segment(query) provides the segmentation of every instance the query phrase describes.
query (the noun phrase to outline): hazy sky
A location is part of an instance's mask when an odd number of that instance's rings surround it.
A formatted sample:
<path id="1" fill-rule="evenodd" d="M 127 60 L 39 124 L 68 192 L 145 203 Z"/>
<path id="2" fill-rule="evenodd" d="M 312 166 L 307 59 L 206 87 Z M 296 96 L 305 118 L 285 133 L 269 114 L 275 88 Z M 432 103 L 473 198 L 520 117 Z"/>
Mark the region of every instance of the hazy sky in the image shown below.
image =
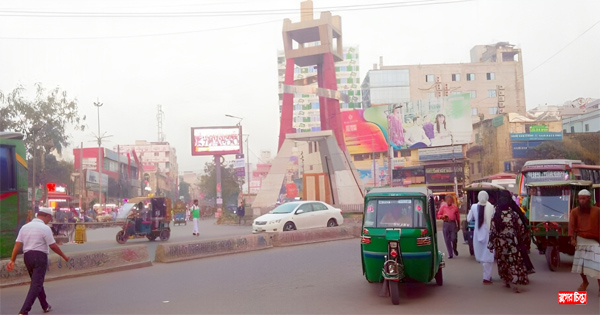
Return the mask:
<path id="1" fill-rule="evenodd" d="M 232 125 L 238 122 L 224 114 L 242 117 L 243 132 L 250 134 L 251 163 L 255 163 L 261 150 L 276 151 L 279 129 L 276 50 L 283 49 L 281 31 L 284 17 L 299 21 L 300 1 L 281 0 L 131 1 L 0 1 L 0 90 L 7 94 L 20 83 L 33 92 L 33 83 L 40 82 L 47 88 L 59 87 L 78 100 L 80 115 L 86 115 L 90 131 L 71 133 L 74 145 L 94 146 L 93 132 L 97 131 L 97 111 L 93 104 L 97 99 L 104 104 L 100 111 L 101 130 L 112 136 L 104 146 L 111 148 L 117 144 L 133 144 L 135 140 L 157 141 L 156 105 L 161 104 L 165 113 L 164 130 L 167 139 L 177 150 L 180 170 L 200 170 L 208 159 L 190 156 L 190 127 Z M 344 44 L 359 46 L 362 79 L 382 55 L 386 65 L 428 64 L 469 62 L 469 50 L 475 45 L 507 41 L 522 49 L 527 109 L 542 104 L 558 104 L 580 97 L 600 97 L 600 16 L 600 1 L 596 0 L 415 0 L 409 1 L 315 0 L 315 15 L 324 7 L 342 17 Z"/>

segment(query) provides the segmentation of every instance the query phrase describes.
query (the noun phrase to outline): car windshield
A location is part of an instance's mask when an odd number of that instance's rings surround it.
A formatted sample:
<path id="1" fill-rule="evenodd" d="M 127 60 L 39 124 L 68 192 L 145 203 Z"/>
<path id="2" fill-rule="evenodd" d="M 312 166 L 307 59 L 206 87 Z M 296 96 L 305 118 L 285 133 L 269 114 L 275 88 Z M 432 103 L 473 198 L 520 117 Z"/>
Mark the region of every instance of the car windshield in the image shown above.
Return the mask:
<path id="1" fill-rule="evenodd" d="M 364 222 L 364 227 L 380 227 L 384 228 L 405 227 L 425 227 L 425 223 L 423 214 L 424 206 L 422 200 L 410 198 L 396 199 L 380 199 L 370 200 L 367 205 Z"/>
<path id="2" fill-rule="evenodd" d="M 570 190 L 568 186 L 557 186 L 553 187 L 539 187 L 532 190 L 535 194 L 530 197 L 530 221 L 534 222 L 537 221 L 552 221 L 567 222 L 568 218 L 569 208 Z"/>
<path id="3" fill-rule="evenodd" d="M 286 203 L 279 206 L 272 211 L 273 214 L 277 214 L 290 213 L 299 205 L 296 203 Z"/>

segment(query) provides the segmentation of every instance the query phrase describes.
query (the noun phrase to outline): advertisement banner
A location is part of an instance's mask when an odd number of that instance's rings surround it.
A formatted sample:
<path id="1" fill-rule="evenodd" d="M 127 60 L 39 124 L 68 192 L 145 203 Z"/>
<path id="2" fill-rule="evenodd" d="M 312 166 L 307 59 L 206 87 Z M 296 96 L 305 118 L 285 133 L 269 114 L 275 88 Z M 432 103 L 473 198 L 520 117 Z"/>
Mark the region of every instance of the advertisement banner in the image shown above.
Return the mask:
<path id="1" fill-rule="evenodd" d="M 451 146 L 449 147 L 427 148 L 422 149 L 418 149 L 419 159 L 421 161 L 448 160 L 452 160 L 453 158 L 458 159 L 462 159 L 463 157 L 462 146 Z"/>
<path id="2" fill-rule="evenodd" d="M 526 158 L 527 156 L 527 152 L 531 149 L 535 148 L 536 147 L 542 143 L 541 141 L 529 141 L 525 142 L 513 142 L 512 145 L 513 158 Z"/>
<path id="3" fill-rule="evenodd" d="M 86 189 L 90 190 L 94 190 L 97 191 L 100 182 L 99 181 L 99 173 L 95 171 L 90 170 L 86 170 Z M 108 175 L 103 173 L 102 176 L 102 192 L 107 192 L 108 190 Z"/>
<path id="4" fill-rule="evenodd" d="M 241 153 L 241 126 L 227 126 L 223 127 L 191 127 L 191 134 L 192 156 L 216 155 L 237 154 Z"/>
<path id="5" fill-rule="evenodd" d="M 341 113 L 342 117 L 344 130 L 344 139 L 347 147 L 350 154 L 359 154 L 375 152 L 383 152 L 387 151 L 387 143 L 384 135 L 379 127 L 375 123 L 367 122 L 364 118 L 364 110 L 358 110 L 344 111 Z"/>
<path id="6" fill-rule="evenodd" d="M 425 169 L 426 177 L 426 182 L 428 185 L 433 184 L 446 184 L 454 182 L 454 173 L 456 172 L 457 181 L 461 182 L 463 177 L 463 167 L 458 165 L 454 166 L 448 166 L 427 168 Z"/>
<path id="7" fill-rule="evenodd" d="M 439 99 L 423 100 L 374 106 L 363 110 L 348 111 L 342 113 L 346 143 L 351 154 L 373 152 L 381 152 L 386 150 L 383 145 L 391 144 L 395 150 L 446 146 L 471 143 L 472 133 L 470 95 L 466 93 Z M 380 142 L 382 135 L 384 144 Z"/>
<path id="8" fill-rule="evenodd" d="M 510 141 L 528 141 L 535 140 L 539 141 L 552 140 L 562 141 L 563 137 L 562 132 L 532 132 L 528 133 L 510 133 Z"/>

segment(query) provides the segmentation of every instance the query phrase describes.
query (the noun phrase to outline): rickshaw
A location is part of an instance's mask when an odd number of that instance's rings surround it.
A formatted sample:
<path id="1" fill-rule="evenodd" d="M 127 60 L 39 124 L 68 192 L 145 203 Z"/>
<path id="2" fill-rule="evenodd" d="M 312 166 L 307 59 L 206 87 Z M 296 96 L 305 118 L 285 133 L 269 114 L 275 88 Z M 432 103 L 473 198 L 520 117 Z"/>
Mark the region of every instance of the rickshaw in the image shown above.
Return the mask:
<path id="1" fill-rule="evenodd" d="M 496 184 L 485 182 L 481 183 L 474 183 L 465 187 L 464 189 L 466 197 L 466 203 L 467 215 L 470 210 L 472 205 L 478 203 L 478 195 L 480 191 L 487 191 L 489 198 L 489 202 L 495 206 L 500 197 L 501 193 L 508 190 L 506 187 Z M 468 242 L 470 255 L 474 257 L 473 238 L 473 233 L 475 225 L 475 221 L 473 220 L 470 222 L 468 222 Z"/>
<path id="2" fill-rule="evenodd" d="M 171 199 L 164 197 L 137 197 L 129 200 L 123 207 L 122 211 L 120 211 L 117 217 L 117 221 L 123 221 L 122 230 L 116 234 L 116 241 L 120 244 L 125 244 L 128 239 L 145 238 L 153 242 L 157 238 L 163 241 L 169 240 L 170 235 L 170 229 L 169 225 L 171 220 Z"/>
<path id="3" fill-rule="evenodd" d="M 444 256 L 438 249 L 436 223 L 433 197 L 431 191 L 424 187 L 405 188 L 398 187 L 394 188 L 375 188 L 365 195 L 364 211 L 361 238 L 361 251 L 362 269 L 368 283 L 382 282 L 381 296 L 390 296 L 394 305 L 399 304 L 399 295 L 400 283 L 410 280 L 427 283 L 435 278 L 437 285 L 443 285 L 443 278 L 442 269 L 445 265 Z"/>
<path id="4" fill-rule="evenodd" d="M 173 210 L 174 214 L 174 224 L 182 225 L 181 224 L 187 225 L 187 222 L 185 218 L 186 210 L 186 206 L 184 202 L 180 201 L 177 201 Z"/>
<path id="5" fill-rule="evenodd" d="M 540 254 L 545 255 L 548 266 L 551 271 L 556 271 L 560 264 L 560 253 L 574 256 L 575 248 L 570 242 L 570 238 L 568 235 L 568 227 L 570 210 L 578 206 L 578 192 L 583 189 L 593 190 L 592 181 L 572 180 L 565 181 L 539 182 L 526 184 L 528 194 L 526 199 L 530 223 L 531 234 L 533 242 L 536 246 Z"/>

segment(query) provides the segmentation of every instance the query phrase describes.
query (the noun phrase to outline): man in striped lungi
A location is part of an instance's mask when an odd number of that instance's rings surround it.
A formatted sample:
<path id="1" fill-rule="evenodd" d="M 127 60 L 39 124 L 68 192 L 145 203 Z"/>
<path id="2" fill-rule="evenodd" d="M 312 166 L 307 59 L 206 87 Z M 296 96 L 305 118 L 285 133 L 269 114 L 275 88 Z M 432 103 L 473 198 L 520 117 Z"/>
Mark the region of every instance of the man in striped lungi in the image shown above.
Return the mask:
<path id="1" fill-rule="evenodd" d="M 591 193 L 587 190 L 583 188 L 578 194 L 579 207 L 572 209 L 569 218 L 569 234 L 571 237 L 571 243 L 576 247 L 575 256 L 573 262 L 572 272 L 580 274 L 583 281 L 577 291 L 585 291 L 589 284 L 587 276 L 598 279 L 599 288 L 600 286 L 600 208 L 591 205 Z M 597 295 L 600 296 L 600 287 Z"/>

